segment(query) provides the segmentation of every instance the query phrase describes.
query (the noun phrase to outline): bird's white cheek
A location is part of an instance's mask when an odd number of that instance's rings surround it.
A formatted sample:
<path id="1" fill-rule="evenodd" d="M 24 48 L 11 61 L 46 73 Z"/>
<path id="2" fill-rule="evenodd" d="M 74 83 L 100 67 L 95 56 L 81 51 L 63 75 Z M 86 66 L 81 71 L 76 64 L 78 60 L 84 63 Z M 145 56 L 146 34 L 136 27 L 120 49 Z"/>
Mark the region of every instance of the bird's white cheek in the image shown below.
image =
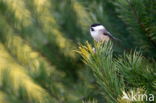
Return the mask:
<path id="1" fill-rule="evenodd" d="M 96 38 L 98 35 L 98 33 L 96 32 L 91 32 L 91 36 L 94 38 Z"/>

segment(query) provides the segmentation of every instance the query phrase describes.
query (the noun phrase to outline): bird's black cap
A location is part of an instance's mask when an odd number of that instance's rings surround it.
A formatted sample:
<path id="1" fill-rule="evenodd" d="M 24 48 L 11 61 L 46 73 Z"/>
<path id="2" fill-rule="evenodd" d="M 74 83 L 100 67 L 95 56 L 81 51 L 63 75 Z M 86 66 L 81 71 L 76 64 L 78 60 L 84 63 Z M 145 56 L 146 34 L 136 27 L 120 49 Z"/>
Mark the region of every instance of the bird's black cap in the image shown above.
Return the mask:
<path id="1" fill-rule="evenodd" d="M 100 25 L 102 24 L 92 24 L 91 27 L 95 27 Z"/>

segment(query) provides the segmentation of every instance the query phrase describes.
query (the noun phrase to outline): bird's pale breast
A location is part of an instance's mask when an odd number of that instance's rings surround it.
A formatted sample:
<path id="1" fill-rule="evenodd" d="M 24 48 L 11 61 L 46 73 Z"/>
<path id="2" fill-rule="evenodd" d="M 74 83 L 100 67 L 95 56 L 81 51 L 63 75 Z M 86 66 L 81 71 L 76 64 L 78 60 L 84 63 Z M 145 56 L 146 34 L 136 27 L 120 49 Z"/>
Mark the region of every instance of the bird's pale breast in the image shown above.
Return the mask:
<path id="1" fill-rule="evenodd" d="M 104 41 L 109 41 L 110 38 L 108 36 L 101 34 L 99 34 L 95 39 L 94 37 L 95 41 L 99 42 L 100 41 L 106 42 Z"/>

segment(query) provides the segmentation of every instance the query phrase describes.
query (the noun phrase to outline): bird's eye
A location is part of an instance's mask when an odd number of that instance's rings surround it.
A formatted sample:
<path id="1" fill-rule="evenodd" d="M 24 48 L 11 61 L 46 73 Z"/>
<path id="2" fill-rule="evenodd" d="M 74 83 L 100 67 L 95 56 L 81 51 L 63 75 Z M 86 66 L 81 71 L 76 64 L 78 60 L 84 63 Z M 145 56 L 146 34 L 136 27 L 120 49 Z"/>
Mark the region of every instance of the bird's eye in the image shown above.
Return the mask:
<path id="1" fill-rule="evenodd" d="M 91 31 L 94 31 L 93 27 L 92 29 L 91 27 Z"/>

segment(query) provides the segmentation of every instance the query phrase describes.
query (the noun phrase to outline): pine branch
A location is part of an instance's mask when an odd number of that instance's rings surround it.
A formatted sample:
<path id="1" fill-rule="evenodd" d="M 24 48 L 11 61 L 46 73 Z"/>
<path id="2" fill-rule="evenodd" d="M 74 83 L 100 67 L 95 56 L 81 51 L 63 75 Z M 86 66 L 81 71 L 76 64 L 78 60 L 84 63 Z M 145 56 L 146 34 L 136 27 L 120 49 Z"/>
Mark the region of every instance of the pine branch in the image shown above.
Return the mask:
<path id="1" fill-rule="evenodd" d="M 125 0 L 128 2 L 133 14 L 137 21 L 137 22 L 139 25 L 141 29 L 147 38 L 150 43 L 151 41 L 151 43 L 156 49 L 156 43 L 151 39 L 153 38 L 149 37 L 149 32 L 147 31 L 145 26 L 141 20 L 137 13 L 137 11 L 135 7 L 134 8 L 132 4 L 129 0 Z"/>
<path id="2" fill-rule="evenodd" d="M 101 44 L 103 43 L 98 43 L 94 45 L 95 47 L 96 52 L 94 52 L 91 45 L 90 45 L 87 41 L 86 46 L 81 45 L 79 48 L 79 51 L 77 51 L 83 58 L 83 60 L 86 64 L 90 66 L 97 81 L 97 82 L 100 86 L 103 91 L 102 94 L 104 94 L 106 100 L 110 102 L 115 102 L 117 103 L 117 98 L 121 93 L 121 88 L 123 88 L 122 81 L 118 78 L 116 72 L 117 74 L 117 69 L 115 68 L 114 61 L 112 59 L 112 47 L 111 43 Z"/>
<path id="3" fill-rule="evenodd" d="M 155 36 L 151 34 L 154 33 L 154 32 L 152 28 L 151 21 L 152 21 L 154 16 L 149 14 L 150 11 L 154 10 L 154 7 L 152 7 L 152 9 L 147 8 L 146 5 L 151 5 L 147 3 L 149 2 L 148 1 L 140 0 L 118 0 L 115 2 L 116 8 L 117 6 L 116 10 L 119 14 L 119 16 L 127 25 L 127 29 L 129 30 L 130 36 L 131 34 L 134 38 L 133 42 L 137 47 L 145 49 L 144 50 L 144 55 L 149 55 L 154 53 L 151 52 L 155 51 L 156 45 L 156 44 L 153 38 Z"/>
<path id="4" fill-rule="evenodd" d="M 96 81 L 99 85 L 102 90 L 102 94 L 104 94 L 104 98 L 109 102 L 117 103 L 121 101 L 123 101 L 122 95 L 123 91 L 129 90 L 129 91 L 133 89 L 144 88 L 145 91 L 147 91 L 147 93 L 154 93 L 151 91 L 154 91 L 153 84 L 155 80 L 154 79 L 155 77 L 153 71 L 154 73 L 154 68 L 151 68 L 151 66 L 149 63 L 145 63 L 145 61 L 147 62 L 142 56 L 140 53 L 134 51 L 134 53 L 127 54 L 125 53 L 123 57 L 113 58 L 112 53 L 113 53 L 112 48 L 112 44 L 108 42 L 109 43 L 98 43 L 94 45 L 96 52 L 94 52 L 91 45 L 88 42 L 84 45 L 80 45 L 79 50 L 77 51 L 83 58 L 84 63 L 86 63 L 91 69 L 95 78 L 96 78 Z M 149 82 L 146 81 L 151 81 Z"/>

